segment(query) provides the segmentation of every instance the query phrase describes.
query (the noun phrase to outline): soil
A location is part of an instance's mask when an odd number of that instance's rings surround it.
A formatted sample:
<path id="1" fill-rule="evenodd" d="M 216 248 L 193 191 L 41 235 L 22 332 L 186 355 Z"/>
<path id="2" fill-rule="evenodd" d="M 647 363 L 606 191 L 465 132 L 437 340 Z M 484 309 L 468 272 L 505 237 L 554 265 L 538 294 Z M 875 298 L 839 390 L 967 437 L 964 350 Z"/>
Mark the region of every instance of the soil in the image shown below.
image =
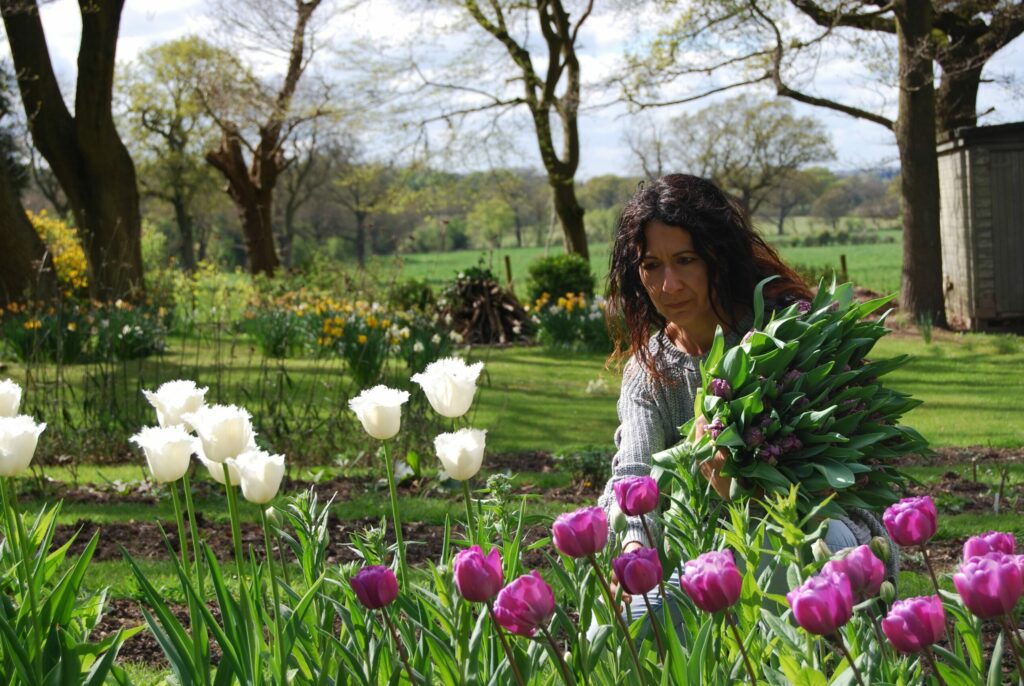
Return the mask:
<path id="1" fill-rule="evenodd" d="M 933 454 L 903 459 L 902 466 L 923 465 L 949 467 L 938 482 L 926 486 L 909 484 L 908 495 L 930 494 L 936 499 L 941 513 L 991 513 L 996 493 L 991 485 L 974 481 L 974 465 L 978 472 L 1024 461 L 1024 449 L 974 447 L 940 449 Z M 80 553 L 95 530 L 102 530 L 94 560 L 122 559 L 122 549 L 135 559 L 167 559 L 169 544 L 175 555 L 178 550 L 178 531 L 174 522 L 128 521 L 99 525 L 84 518 L 72 525 L 58 525 L 54 543 L 59 546 L 77 533 L 70 553 Z M 416 564 L 439 559 L 443 543 L 443 526 L 419 522 L 403 522 L 409 563 Z M 348 542 L 352 535 L 381 524 L 381 519 L 368 517 L 343 521 L 332 515 L 329 519 L 330 541 L 327 558 L 331 564 L 354 562 L 360 559 Z M 290 491 L 312 487 L 322 501 L 332 497 L 343 500 L 369 492 L 385 493 L 376 482 L 368 478 L 338 479 L 316 483 L 291 480 L 284 487 Z M 125 502 L 156 503 L 156 498 L 143 486 L 128 492 L 91 485 L 60 491 L 65 501 L 92 503 Z M 532 485 L 517 486 L 513 492 L 575 505 L 596 502 L 604 484 L 581 483 L 572 487 L 543 488 Z M 95 635 L 96 639 L 144 622 L 138 603 L 133 599 L 111 598 Z M 551 472 L 557 463 L 548 453 L 532 452 L 488 457 L 488 468 L 518 472 Z M 167 664 L 159 645 L 148 631 L 142 631 L 123 645 L 118 660 L 163 667 Z M 207 522 L 200 511 L 196 520 L 202 536 L 221 560 L 234 560 L 229 524 Z M 929 546 L 929 557 L 939 574 L 957 566 L 962 553 L 962 540 L 934 540 Z M 1001 511 L 1024 514 L 1024 486 L 1013 482 L 1005 487 L 1000 499 Z M 257 524 L 242 524 L 243 548 L 261 560 L 264 553 L 262 531 Z M 398 487 L 401 494 L 410 496 L 436 495 L 458 497 L 437 487 L 435 481 L 409 481 Z M 903 550 L 900 568 L 927 574 L 920 552 Z M 547 564 L 542 550 L 524 551 L 523 562 L 527 568 Z M 525 536 L 527 546 L 548 534 L 544 529 L 534 526 Z M 986 644 L 991 648 L 999 627 L 986 624 Z M 173 604 L 174 614 L 187 626 L 187 607 Z M 1004 655 L 1004 674 L 1009 675 L 1014 668 L 1011 656 Z M 389 526 L 385 538 L 389 544 L 394 538 Z M 210 652 L 219 659 L 216 646 Z M 161 526 L 167 539 L 166 544 L 160 532 Z"/>

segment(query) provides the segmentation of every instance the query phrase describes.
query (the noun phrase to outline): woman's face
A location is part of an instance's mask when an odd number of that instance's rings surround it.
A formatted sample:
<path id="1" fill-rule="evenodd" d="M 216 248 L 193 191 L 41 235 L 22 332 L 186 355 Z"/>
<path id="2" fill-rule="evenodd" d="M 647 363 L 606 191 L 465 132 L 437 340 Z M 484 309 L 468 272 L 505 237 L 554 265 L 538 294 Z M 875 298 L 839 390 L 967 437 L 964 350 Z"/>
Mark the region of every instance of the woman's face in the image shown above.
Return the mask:
<path id="1" fill-rule="evenodd" d="M 694 249 L 692 238 L 689 232 L 682 228 L 665 224 L 656 220 L 648 223 L 645 229 L 646 246 L 640 269 L 640 278 L 658 312 L 669 322 L 683 329 L 704 329 L 718 320 L 713 310 L 708 285 L 707 266 Z"/>

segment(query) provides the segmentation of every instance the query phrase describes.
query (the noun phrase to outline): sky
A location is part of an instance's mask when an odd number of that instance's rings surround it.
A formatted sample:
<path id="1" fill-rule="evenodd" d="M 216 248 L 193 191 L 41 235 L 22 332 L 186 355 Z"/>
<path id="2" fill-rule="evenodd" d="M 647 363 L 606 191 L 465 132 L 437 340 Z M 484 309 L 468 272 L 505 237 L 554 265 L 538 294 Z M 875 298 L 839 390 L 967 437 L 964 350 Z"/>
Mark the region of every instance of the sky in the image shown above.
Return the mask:
<path id="1" fill-rule="evenodd" d="M 580 120 L 581 149 L 580 180 L 602 174 L 626 175 L 638 172 L 624 136 L 627 127 L 639 124 L 623 104 L 614 104 L 614 94 L 586 90 Z M 119 62 L 128 62 L 149 46 L 190 34 L 208 35 L 216 24 L 203 13 L 210 4 L 200 0 L 126 0 L 117 52 Z M 435 26 L 424 27 L 424 18 L 396 4 L 403 0 L 368 0 L 348 14 L 337 17 L 327 29 L 337 34 L 339 43 L 358 34 L 368 44 L 415 53 L 419 48 L 435 50 L 426 38 Z M 795 103 L 799 114 L 817 117 L 829 131 L 838 158 L 827 166 L 842 171 L 897 166 L 897 153 L 893 136 L 882 127 L 821 108 Z M 585 83 L 591 83 L 611 73 L 620 64 L 624 51 L 634 46 L 623 37 L 633 35 L 633 25 L 658 26 L 659 16 L 632 16 L 629 21 L 611 13 L 597 14 L 588 19 L 580 36 L 580 62 Z M 980 123 L 993 124 L 1024 120 L 1024 99 L 1019 81 L 1024 74 L 1024 38 L 1018 38 L 988 63 L 985 74 L 1017 75 L 1017 97 L 1005 88 L 984 85 L 979 95 L 979 111 L 993 110 Z M 74 0 L 59 0 L 43 6 L 42 15 L 51 55 L 62 82 L 73 83 L 80 28 L 79 10 Z M 838 97 L 849 95 L 849 84 L 841 77 L 860 65 L 827 61 L 819 66 L 815 82 L 820 93 Z M 513 127 L 515 164 L 540 167 L 539 153 L 525 116 L 520 116 Z M 650 119 L 663 125 L 676 115 L 700 109 L 706 102 L 647 111 Z M 321 51 L 319 69 L 329 70 L 340 61 L 332 51 Z M 5 38 L 0 53 L 8 53 Z"/>

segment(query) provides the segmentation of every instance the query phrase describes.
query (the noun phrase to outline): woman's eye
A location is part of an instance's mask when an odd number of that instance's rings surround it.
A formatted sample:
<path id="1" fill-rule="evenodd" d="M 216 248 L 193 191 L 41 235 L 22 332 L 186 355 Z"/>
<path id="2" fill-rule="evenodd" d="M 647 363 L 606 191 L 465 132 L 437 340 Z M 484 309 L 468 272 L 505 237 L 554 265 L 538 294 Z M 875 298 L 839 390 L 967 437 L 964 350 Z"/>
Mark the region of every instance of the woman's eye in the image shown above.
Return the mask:
<path id="1" fill-rule="evenodd" d="M 652 271 L 652 270 L 657 268 L 659 264 L 655 263 L 646 263 L 642 265 L 642 267 L 645 271 Z"/>

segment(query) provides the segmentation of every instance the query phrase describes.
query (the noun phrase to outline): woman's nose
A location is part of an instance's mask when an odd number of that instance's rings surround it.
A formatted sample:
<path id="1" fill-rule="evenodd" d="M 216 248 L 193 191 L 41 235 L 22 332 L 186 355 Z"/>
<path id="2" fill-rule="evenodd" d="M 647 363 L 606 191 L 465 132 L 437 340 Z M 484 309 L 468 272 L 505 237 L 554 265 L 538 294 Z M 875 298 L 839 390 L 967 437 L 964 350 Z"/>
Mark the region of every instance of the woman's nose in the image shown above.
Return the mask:
<path id="1" fill-rule="evenodd" d="M 664 274 L 664 278 L 662 290 L 667 293 L 676 292 L 682 288 L 682 281 L 678 276 L 674 274 L 674 270 L 670 267 L 665 269 Z"/>

